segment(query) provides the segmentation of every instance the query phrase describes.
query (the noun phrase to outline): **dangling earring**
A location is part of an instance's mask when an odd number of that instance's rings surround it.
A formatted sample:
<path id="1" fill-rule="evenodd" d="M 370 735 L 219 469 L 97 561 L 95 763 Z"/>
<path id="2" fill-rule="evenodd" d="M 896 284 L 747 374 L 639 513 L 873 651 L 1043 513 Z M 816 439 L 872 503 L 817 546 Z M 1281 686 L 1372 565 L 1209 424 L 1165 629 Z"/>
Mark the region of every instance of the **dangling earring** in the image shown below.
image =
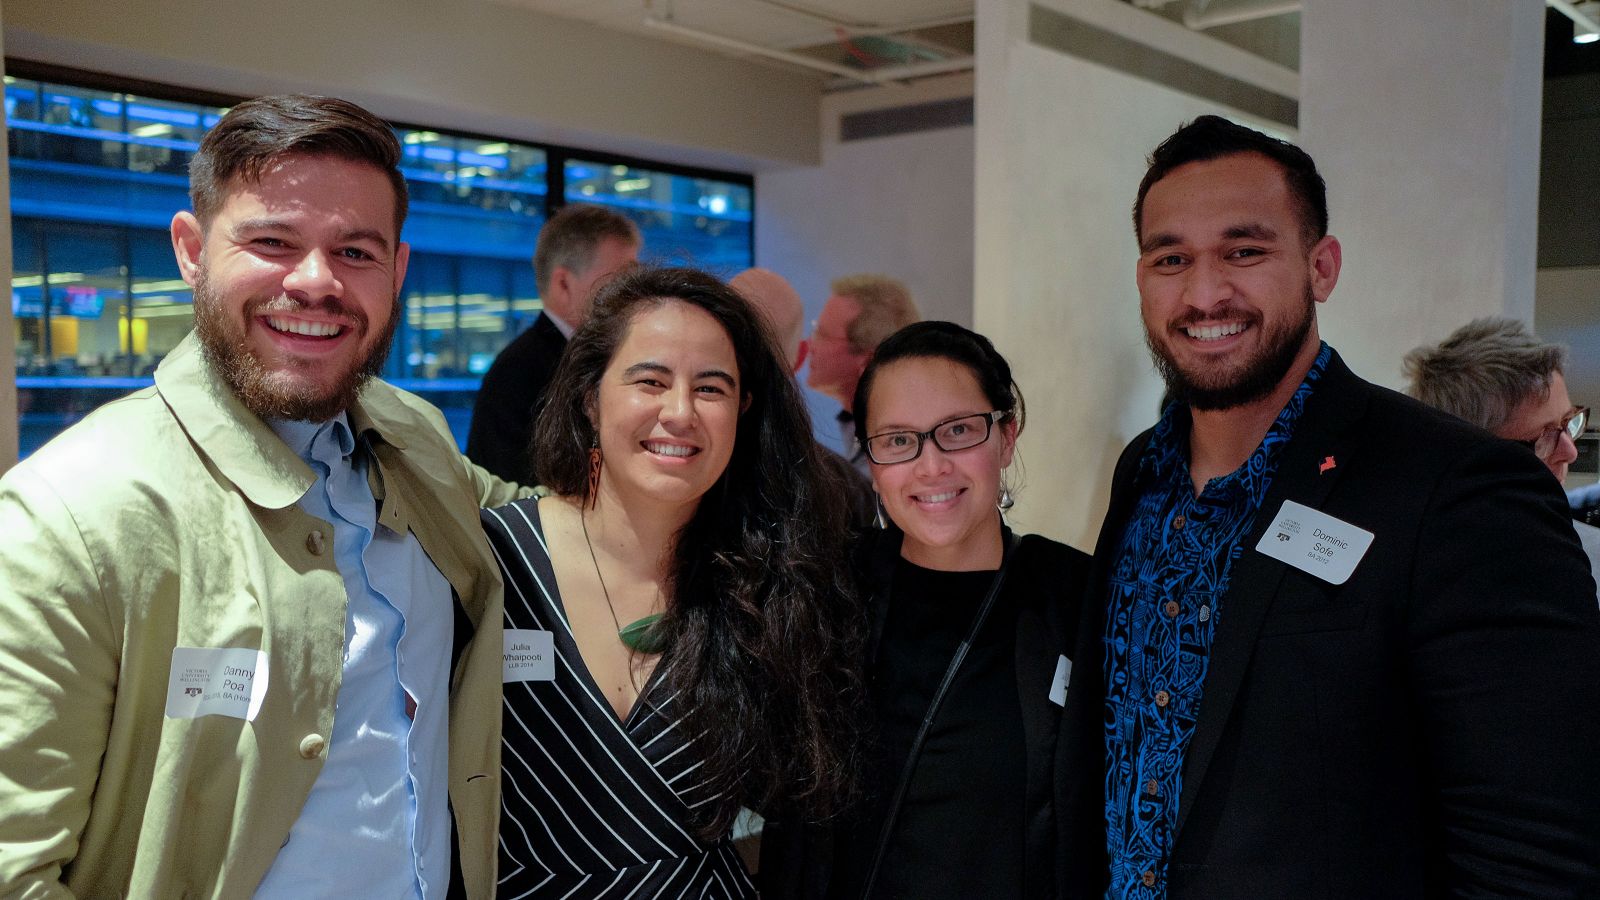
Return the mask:
<path id="1" fill-rule="evenodd" d="M 874 522 L 875 526 L 881 530 L 886 530 L 888 526 L 880 495 L 874 492 L 875 513 Z"/>
<path id="2" fill-rule="evenodd" d="M 1008 487 L 1002 484 L 997 503 L 997 509 L 1003 514 L 1011 509 L 1014 505 L 1014 499 Z"/>
<path id="3" fill-rule="evenodd" d="M 589 465 L 587 483 L 587 492 L 588 506 L 591 510 L 597 505 L 599 484 L 602 461 L 602 455 L 596 439 L 589 451 Z"/>

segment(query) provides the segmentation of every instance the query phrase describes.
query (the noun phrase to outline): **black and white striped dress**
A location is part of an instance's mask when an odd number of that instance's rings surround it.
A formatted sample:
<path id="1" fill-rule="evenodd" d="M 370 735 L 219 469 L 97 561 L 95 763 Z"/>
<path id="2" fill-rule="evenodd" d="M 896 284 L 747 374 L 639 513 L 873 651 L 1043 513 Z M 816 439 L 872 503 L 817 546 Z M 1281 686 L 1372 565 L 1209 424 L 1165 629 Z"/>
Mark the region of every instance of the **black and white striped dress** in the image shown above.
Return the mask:
<path id="1" fill-rule="evenodd" d="M 555 680 L 515 682 L 505 684 L 498 898 L 505 900 L 524 897 L 584 898 L 755 898 L 755 889 L 728 837 L 707 845 L 685 824 L 692 810 L 722 796 L 702 776 L 691 738 L 680 725 L 683 713 L 663 679 L 671 664 L 670 653 L 661 660 L 626 721 L 620 722 L 579 655 L 557 587 L 534 499 L 483 512 L 482 521 L 506 578 L 506 628 L 552 631 L 555 660 Z"/>

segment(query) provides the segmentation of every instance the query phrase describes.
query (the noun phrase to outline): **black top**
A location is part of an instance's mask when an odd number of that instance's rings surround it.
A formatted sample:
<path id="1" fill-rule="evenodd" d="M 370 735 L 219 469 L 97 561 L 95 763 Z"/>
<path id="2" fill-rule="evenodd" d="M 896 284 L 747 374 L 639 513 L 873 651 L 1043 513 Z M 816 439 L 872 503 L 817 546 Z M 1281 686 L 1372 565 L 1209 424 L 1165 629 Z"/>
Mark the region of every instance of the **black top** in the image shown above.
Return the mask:
<path id="1" fill-rule="evenodd" d="M 884 859 L 873 896 L 887 898 L 1021 897 L 1025 822 L 1025 756 L 1023 728 L 1016 688 L 1014 637 L 1019 603 L 1013 593 L 1003 590 L 967 656 L 929 732 Z M 869 687 L 875 722 L 866 765 L 865 796 L 855 817 L 840 832 L 831 897 L 858 898 L 880 838 L 883 817 L 925 713 L 960 641 L 967 635 L 996 572 L 939 572 L 901 560 L 897 563 L 879 650 Z"/>
<path id="2" fill-rule="evenodd" d="M 503 349 L 485 374 L 475 401 L 465 454 L 475 463 L 502 479 L 530 485 L 537 483 L 530 452 L 534 424 L 567 341 L 549 315 L 541 313 L 532 325 Z"/>
<path id="3" fill-rule="evenodd" d="M 1065 672 L 1088 568 L 1088 555 L 1047 539 L 1029 535 L 1012 545 L 1003 590 L 939 715 L 910 790 L 875 896 L 951 896 L 1034 900 L 1055 897 L 1057 837 L 1054 801 L 1061 705 L 1051 688 L 1058 673 Z M 879 836 L 874 828 L 897 784 L 906 749 L 958 641 L 964 637 L 993 574 L 940 573 L 917 569 L 900 560 L 901 533 L 892 528 L 863 534 L 857 546 L 856 571 L 870 626 L 865 658 L 870 702 L 888 718 L 871 729 L 873 755 L 862 775 L 861 800 L 852 812 L 821 824 L 771 810 L 762 839 L 760 881 L 762 900 L 854 899 Z M 891 677 L 905 687 L 887 687 Z"/>
<path id="4" fill-rule="evenodd" d="M 638 900 L 686 897 L 749 900 L 756 892 L 728 837 L 706 842 L 693 829 L 694 811 L 720 798 L 729 787 L 704 776 L 690 736 L 681 725 L 686 711 L 666 682 L 673 658 L 665 654 L 626 719 L 620 721 L 586 667 L 573 638 L 546 548 L 535 499 L 482 512 L 482 523 L 506 578 L 506 628 L 550 632 L 555 657 L 553 679 L 507 682 L 504 692 L 500 837 L 498 897 L 631 898 Z"/>

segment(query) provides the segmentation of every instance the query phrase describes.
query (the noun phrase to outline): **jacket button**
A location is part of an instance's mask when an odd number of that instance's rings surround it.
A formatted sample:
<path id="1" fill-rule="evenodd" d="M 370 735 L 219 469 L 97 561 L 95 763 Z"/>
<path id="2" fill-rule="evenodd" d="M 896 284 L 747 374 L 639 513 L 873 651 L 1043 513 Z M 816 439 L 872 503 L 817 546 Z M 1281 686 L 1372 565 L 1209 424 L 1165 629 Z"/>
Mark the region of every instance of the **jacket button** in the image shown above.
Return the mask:
<path id="1" fill-rule="evenodd" d="M 1141 881 L 1145 886 L 1149 887 L 1154 885 L 1156 881 L 1156 873 L 1152 870 L 1145 870 L 1140 877 Z"/>
<path id="2" fill-rule="evenodd" d="M 301 756 L 306 759 L 315 759 L 322 753 L 326 745 L 325 739 L 320 735 L 313 733 L 305 736 L 299 744 L 299 751 Z"/>
<path id="3" fill-rule="evenodd" d="M 1154 696 L 1155 703 L 1159 707 L 1166 707 L 1170 701 L 1170 695 L 1165 689 L 1157 692 Z"/>
<path id="4" fill-rule="evenodd" d="M 307 535 L 306 542 L 306 547 L 308 551 L 317 556 L 323 555 L 325 547 L 325 541 L 323 533 L 319 530 L 314 530 Z"/>

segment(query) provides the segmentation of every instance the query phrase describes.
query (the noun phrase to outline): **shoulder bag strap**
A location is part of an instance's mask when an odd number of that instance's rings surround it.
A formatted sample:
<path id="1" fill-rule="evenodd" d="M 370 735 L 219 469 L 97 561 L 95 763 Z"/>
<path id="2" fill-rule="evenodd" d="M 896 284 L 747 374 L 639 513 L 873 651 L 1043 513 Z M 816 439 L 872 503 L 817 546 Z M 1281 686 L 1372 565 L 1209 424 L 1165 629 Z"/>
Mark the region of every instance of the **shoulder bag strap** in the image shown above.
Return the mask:
<path id="1" fill-rule="evenodd" d="M 862 900 L 870 900 L 886 852 L 928 734 L 971 646 L 976 639 L 994 604 L 1003 584 L 1014 552 L 1021 539 L 1013 535 L 1004 547 L 1001 564 L 977 612 L 966 636 L 958 646 L 931 700 L 910 748 L 894 793 L 886 811 L 877 846 L 861 894 Z"/>

